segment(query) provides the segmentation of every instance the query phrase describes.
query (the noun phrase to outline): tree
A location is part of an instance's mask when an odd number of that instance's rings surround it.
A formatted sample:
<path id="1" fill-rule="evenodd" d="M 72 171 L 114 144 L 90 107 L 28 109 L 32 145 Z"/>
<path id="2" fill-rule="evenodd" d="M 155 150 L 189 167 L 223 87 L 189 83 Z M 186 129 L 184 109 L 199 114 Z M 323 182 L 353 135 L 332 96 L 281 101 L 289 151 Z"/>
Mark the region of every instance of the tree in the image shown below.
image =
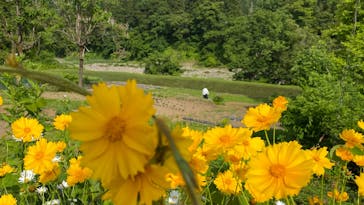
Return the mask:
<path id="1" fill-rule="evenodd" d="M 2 33 L 5 37 L 11 44 L 11 49 L 12 53 L 18 53 L 19 55 L 23 55 L 24 51 L 28 50 L 34 47 L 39 39 L 40 38 L 39 31 L 43 29 L 45 23 L 42 18 L 47 14 L 42 9 L 44 5 L 43 5 L 41 1 L 25 0 L 9 0 L 7 1 L 2 1 L 0 4 L 0 28 Z"/>
<path id="2" fill-rule="evenodd" d="M 107 12 L 101 9 L 101 0 L 57 0 L 54 7 L 58 9 L 58 13 L 61 17 L 62 23 L 59 29 L 66 37 L 78 47 L 79 67 L 79 80 L 78 82 L 79 86 L 83 86 L 84 59 L 86 47 L 89 41 L 90 36 L 94 29 L 102 23 L 106 23 L 110 16 Z"/>

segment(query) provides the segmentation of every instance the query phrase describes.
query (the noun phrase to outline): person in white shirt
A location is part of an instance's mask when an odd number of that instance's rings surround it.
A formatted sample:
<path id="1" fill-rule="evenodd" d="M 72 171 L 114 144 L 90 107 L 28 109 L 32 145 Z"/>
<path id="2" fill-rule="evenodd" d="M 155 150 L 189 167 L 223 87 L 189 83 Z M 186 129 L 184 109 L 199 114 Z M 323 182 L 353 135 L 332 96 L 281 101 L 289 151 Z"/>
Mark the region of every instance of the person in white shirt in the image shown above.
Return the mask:
<path id="1" fill-rule="evenodd" d="M 209 92 L 207 88 L 203 88 L 202 90 L 202 94 L 203 98 L 208 99 Z"/>

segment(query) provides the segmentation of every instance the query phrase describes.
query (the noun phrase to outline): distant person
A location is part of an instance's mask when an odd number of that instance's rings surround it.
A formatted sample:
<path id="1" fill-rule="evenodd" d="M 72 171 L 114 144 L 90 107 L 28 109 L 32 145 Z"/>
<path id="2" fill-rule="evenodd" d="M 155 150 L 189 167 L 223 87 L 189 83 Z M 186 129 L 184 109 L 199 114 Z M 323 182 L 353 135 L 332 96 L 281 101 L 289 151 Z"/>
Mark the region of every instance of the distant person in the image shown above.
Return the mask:
<path id="1" fill-rule="evenodd" d="M 208 99 L 209 92 L 207 88 L 203 88 L 202 91 L 203 98 Z"/>

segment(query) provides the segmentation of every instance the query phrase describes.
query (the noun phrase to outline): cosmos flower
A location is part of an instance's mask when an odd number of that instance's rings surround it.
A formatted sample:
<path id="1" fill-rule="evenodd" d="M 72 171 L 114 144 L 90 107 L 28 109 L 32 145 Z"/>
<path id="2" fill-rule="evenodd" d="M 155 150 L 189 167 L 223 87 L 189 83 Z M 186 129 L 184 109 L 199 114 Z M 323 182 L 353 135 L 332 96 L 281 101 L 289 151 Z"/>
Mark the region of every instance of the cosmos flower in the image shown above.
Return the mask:
<path id="1" fill-rule="evenodd" d="M 56 179 L 57 179 L 57 178 L 60 173 L 60 168 L 58 164 L 56 163 L 54 163 L 53 166 L 53 168 L 49 170 L 42 172 L 39 177 L 39 182 L 43 184 L 45 184 Z"/>
<path id="2" fill-rule="evenodd" d="M 93 86 L 93 95 L 87 97 L 88 106 L 84 107 L 80 107 L 78 111 L 71 113 L 72 121 L 69 127 L 70 133 L 72 138 L 81 142 L 80 150 L 83 152 L 83 164 L 93 170 L 93 177 L 110 183 L 115 178 L 122 178 L 126 179 L 143 171 L 145 166 L 153 155 L 157 144 L 157 137 L 156 128 L 150 124 L 150 119 L 155 113 L 152 96 L 149 94 L 146 95 L 142 89 L 137 88 L 135 80 L 129 80 L 125 86 L 113 86 L 109 87 L 102 83 Z"/>
<path id="3" fill-rule="evenodd" d="M 357 123 L 358 127 L 364 130 L 364 121 L 363 120 L 359 120 Z"/>
<path id="4" fill-rule="evenodd" d="M 3 99 L 0 95 L 0 106 L 3 105 Z"/>
<path id="5" fill-rule="evenodd" d="M 340 147 L 336 149 L 335 152 L 336 156 L 337 156 L 343 160 L 345 161 L 349 161 L 353 160 L 354 157 L 352 153 L 345 147 Z"/>
<path id="6" fill-rule="evenodd" d="M 17 140 L 20 140 L 24 142 L 28 142 L 39 139 L 40 138 L 44 128 L 36 119 L 22 117 L 17 120 L 11 124 L 13 135 Z"/>
<path id="7" fill-rule="evenodd" d="M 331 192 L 331 191 L 327 193 L 327 196 L 331 198 L 333 198 L 336 200 L 334 201 L 342 202 L 347 201 L 349 198 L 349 194 L 348 196 L 347 192 L 343 191 L 345 192 L 340 192 L 336 189 L 335 188 L 333 192 Z"/>
<path id="8" fill-rule="evenodd" d="M 246 174 L 246 182 L 245 186 L 246 188 L 258 202 L 264 202 L 274 197 L 277 200 L 284 198 L 284 197 L 298 194 L 302 187 L 307 185 L 312 175 L 312 167 L 314 164 L 313 160 L 306 155 L 304 150 L 302 150 L 300 145 L 295 141 L 284 142 L 267 147 L 255 157 L 252 158 L 248 163 L 249 168 Z"/>

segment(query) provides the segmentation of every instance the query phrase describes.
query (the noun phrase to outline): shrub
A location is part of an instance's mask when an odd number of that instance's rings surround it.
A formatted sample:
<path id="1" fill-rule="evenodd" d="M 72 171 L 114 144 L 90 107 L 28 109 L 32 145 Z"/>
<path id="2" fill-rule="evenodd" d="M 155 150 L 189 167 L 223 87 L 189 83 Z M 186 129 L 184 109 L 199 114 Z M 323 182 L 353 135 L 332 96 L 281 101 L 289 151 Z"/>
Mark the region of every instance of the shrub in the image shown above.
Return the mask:
<path id="1" fill-rule="evenodd" d="M 172 75 L 177 75 L 181 73 L 181 66 L 176 58 L 172 55 L 170 55 L 162 53 L 154 53 L 147 58 L 145 62 L 145 68 L 144 73 L 149 74 L 153 74 Z"/>

